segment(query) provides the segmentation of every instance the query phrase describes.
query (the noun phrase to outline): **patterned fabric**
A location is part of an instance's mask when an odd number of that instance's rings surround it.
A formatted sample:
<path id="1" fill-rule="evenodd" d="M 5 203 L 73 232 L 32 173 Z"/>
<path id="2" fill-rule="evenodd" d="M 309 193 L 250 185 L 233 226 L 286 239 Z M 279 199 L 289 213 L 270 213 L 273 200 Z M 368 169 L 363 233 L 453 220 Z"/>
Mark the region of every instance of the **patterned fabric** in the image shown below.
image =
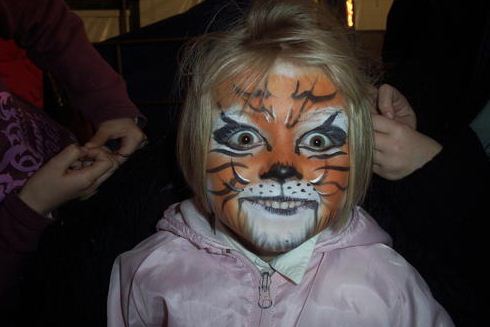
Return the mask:
<path id="1" fill-rule="evenodd" d="M 36 171 L 48 160 L 56 154 L 67 145 L 76 141 L 75 137 L 65 129 L 52 120 L 43 112 L 32 107 L 27 104 L 22 102 L 7 92 L 0 92 L 0 152 L 2 156 L 0 163 L 0 203 L 5 198 L 6 194 L 10 193 L 22 187 L 30 176 Z"/>

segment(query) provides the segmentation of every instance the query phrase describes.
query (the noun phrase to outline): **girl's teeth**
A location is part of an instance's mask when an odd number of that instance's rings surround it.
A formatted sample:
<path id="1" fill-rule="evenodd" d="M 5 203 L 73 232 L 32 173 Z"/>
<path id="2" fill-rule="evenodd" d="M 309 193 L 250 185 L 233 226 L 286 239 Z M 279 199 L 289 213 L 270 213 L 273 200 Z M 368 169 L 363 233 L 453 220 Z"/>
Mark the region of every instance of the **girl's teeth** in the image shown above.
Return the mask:
<path id="1" fill-rule="evenodd" d="M 271 207 L 275 209 L 290 209 L 299 207 L 303 203 L 300 201 L 281 201 L 261 200 L 257 200 L 257 203 L 262 206 L 268 207 L 270 208 Z"/>

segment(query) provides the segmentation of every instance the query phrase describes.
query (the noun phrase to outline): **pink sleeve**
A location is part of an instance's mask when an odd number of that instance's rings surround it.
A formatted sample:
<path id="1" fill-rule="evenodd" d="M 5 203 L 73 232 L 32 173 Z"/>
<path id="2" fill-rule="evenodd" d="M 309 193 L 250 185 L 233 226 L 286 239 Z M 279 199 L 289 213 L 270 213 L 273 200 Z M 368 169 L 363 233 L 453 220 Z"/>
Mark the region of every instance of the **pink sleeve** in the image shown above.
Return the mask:
<path id="1" fill-rule="evenodd" d="M 396 309 L 392 311 L 397 317 L 392 317 L 392 326 L 407 327 L 416 326 L 439 327 L 455 327 L 451 318 L 444 308 L 434 299 L 428 286 L 416 270 L 411 265 L 407 264 L 406 269 L 406 280 L 399 280 L 397 284 L 394 288 L 399 287 L 399 292 L 396 300 Z"/>
<path id="2" fill-rule="evenodd" d="M 116 260 L 113 266 L 111 275 L 108 295 L 107 310 L 107 326 L 112 327 L 129 326 L 126 322 L 124 309 L 123 308 L 127 307 L 125 299 L 128 297 L 122 295 L 120 272 L 120 255 Z"/>
<path id="3" fill-rule="evenodd" d="M 138 255 L 128 258 L 123 254 L 118 257 L 115 262 L 112 270 L 110 282 L 107 306 L 107 327 L 119 327 L 123 326 L 130 327 L 135 327 L 162 326 L 164 310 L 162 302 L 156 303 L 151 295 L 151 291 L 146 292 L 142 290 L 136 276 L 138 273 L 138 267 L 141 263 L 142 257 Z"/>

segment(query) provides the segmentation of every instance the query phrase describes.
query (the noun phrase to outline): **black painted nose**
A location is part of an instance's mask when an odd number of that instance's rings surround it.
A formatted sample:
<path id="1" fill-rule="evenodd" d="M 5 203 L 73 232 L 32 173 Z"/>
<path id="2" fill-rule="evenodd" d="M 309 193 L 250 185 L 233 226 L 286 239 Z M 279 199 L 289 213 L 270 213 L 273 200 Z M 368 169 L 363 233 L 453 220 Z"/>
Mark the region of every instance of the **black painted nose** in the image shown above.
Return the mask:
<path id="1" fill-rule="evenodd" d="M 279 164 L 274 164 L 269 170 L 269 171 L 265 173 L 260 176 L 261 179 L 270 179 L 275 180 L 282 184 L 283 183 L 288 179 L 296 178 L 297 179 L 302 179 L 302 174 L 301 174 L 297 171 L 295 167 L 287 165 Z"/>

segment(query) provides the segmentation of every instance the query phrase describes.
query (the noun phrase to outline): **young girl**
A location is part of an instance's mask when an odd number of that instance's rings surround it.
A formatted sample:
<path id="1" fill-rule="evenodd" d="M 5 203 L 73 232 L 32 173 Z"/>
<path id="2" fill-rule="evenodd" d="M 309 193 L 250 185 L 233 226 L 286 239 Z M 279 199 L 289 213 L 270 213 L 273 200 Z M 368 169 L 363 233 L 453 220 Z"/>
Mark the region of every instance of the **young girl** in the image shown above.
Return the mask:
<path id="1" fill-rule="evenodd" d="M 388 246 L 390 239 L 363 210 L 356 206 L 364 195 L 370 175 L 373 151 L 369 106 L 368 85 L 358 70 L 343 37 L 332 23 L 332 19 L 316 5 L 301 1 L 260 1 L 253 6 L 245 21 L 228 32 L 207 35 L 191 49 L 193 55 L 189 59 L 192 77 L 181 119 L 178 141 L 180 163 L 185 177 L 194 192 L 194 198 L 172 206 L 158 224 L 158 233 L 117 259 L 112 273 L 108 306 L 108 326 L 452 326 L 451 318 L 433 298 L 427 286 L 412 266 Z"/>

